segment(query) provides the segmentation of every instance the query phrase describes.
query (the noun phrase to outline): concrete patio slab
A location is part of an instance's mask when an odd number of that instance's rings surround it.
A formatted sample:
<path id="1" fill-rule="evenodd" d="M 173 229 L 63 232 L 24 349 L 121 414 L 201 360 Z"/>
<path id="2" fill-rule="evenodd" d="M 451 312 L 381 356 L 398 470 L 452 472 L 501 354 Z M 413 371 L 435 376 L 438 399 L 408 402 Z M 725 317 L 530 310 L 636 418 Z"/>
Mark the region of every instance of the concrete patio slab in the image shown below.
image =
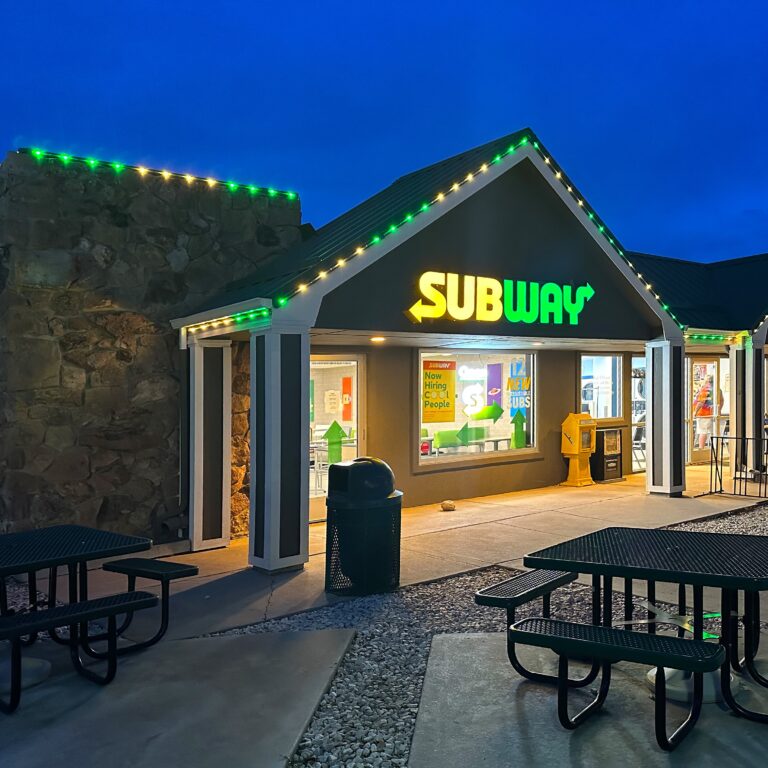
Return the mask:
<path id="1" fill-rule="evenodd" d="M 522 680 L 511 668 L 506 657 L 504 634 L 437 635 L 433 640 L 408 768 L 465 768 L 469 766 L 547 768 L 566 766 L 576 768 L 603 768 L 620 765 L 626 768 L 686 767 L 713 768 L 734 765 L 752 768 L 765 765 L 766 726 L 737 718 L 713 704 L 707 704 L 694 731 L 673 754 L 664 753 L 657 747 L 653 733 L 653 703 L 642 679 L 647 668 L 637 665 L 615 665 L 610 693 L 604 708 L 576 731 L 568 732 L 557 723 L 555 687 Z M 553 671 L 553 655 L 538 649 L 520 649 L 531 664 Z M 759 697 L 750 695 L 751 688 L 738 694 L 746 705 L 768 708 L 768 691 Z M 676 705 L 669 709 L 669 723 L 680 723 L 684 717 L 684 709 Z M 584 705 L 586 693 L 573 692 L 571 706 L 573 711 Z"/>
<path id="2" fill-rule="evenodd" d="M 458 500 L 454 512 L 443 511 L 435 504 L 402 510 L 401 585 L 418 583 L 492 564 L 520 568 L 524 554 L 611 525 L 654 527 L 714 515 L 750 505 L 744 498 L 717 496 L 673 499 L 646 495 L 642 476 L 635 475 L 622 482 L 579 488 L 555 487 Z M 199 576 L 173 582 L 170 639 L 188 638 L 316 607 L 338 599 L 324 594 L 325 524 L 310 525 L 310 559 L 303 570 L 269 576 L 248 567 L 248 539 L 236 539 L 225 549 L 173 555 L 172 560 L 199 565 Z M 98 571 L 95 563 L 89 579 L 91 596 L 111 594 L 126 589 L 125 576 Z M 136 638 L 151 632 L 159 618 L 159 609 L 138 615 L 129 636 Z M 155 582 L 140 582 L 140 588 L 159 593 Z M 66 594 L 66 573 L 60 574 L 59 594 Z"/>
<path id="3" fill-rule="evenodd" d="M 353 636 L 352 630 L 327 630 L 312 632 L 246 635 L 165 642 L 138 656 L 121 659 L 115 682 L 105 687 L 96 686 L 73 673 L 59 674 L 38 687 L 25 691 L 18 712 L 0 719 L 0 741 L 3 764 L 17 768 L 49 768 L 53 765 L 76 765 L 85 768 L 156 768 L 160 766 L 258 768 L 282 767 L 295 747 Z M 59 656 L 66 656 L 66 649 L 56 648 Z"/>

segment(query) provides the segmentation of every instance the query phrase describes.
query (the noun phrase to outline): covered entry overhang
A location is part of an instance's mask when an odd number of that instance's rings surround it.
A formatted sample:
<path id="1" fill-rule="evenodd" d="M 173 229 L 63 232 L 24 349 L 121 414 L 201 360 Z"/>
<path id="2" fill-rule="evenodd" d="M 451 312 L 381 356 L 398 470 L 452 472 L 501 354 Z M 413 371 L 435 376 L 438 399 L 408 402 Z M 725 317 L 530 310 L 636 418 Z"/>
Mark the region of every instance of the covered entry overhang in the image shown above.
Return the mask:
<path id="1" fill-rule="evenodd" d="M 310 420 L 310 358 L 313 350 L 364 350 L 371 360 L 405 350 L 411 374 L 397 380 L 413 390 L 420 350 L 499 350 L 535 353 L 539 386 L 545 381 L 542 366 L 552 366 L 547 388 L 557 389 L 558 366 L 570 354 L 573 381 L 553 411 L 539 400 L 536 410 L 552 420 L 544 436 L 551 444 L 555 421 L 579 406 L 575 376 L 576 354 L 605 351 L 646 356 L 648 491 L 678 496 L 684 488 L 683 427 L 684 329 L 652 284 L 645 282 L 610 232 L 531 133 L 525 132 L 413 174 L 324 228 L 289 256 L 281 274 L 266 274 L 257 282 L 244 281 L 209 309 L 174 322 L 194 359 L 205 361 L 206 350 L 248 339 L 249 359 L 250 425 L 250 564 L 269 570 L 294 567 L 307 560 Z M 205 449 L 209 440 L 198 431 L 207 406 L 204 389 L 194 389 L 193 416 L 190 469 L 192 504 L 205 505 Z M 413 483 L 418 472 L 410 471 L 420 424 L 410 394 L 403 409 L 405 423 L 391 455 L 382 455 Z M 455 483 L 464 468 L 455 466 L 442 477 Z M 229 418 L 225 405 L 212 405 L 223 424 Z M 376 439 L 368 429 L 367 450 L 376 454 Z M 493 463 L 511 467 L 514 457 L 506 456 Z M 224 427 L 214 432 L 226 452 Z M 386 341 L 374 350 L 371 339 L 379 336 Z M 223 477 L 220 465 L 210 475 Z"/>

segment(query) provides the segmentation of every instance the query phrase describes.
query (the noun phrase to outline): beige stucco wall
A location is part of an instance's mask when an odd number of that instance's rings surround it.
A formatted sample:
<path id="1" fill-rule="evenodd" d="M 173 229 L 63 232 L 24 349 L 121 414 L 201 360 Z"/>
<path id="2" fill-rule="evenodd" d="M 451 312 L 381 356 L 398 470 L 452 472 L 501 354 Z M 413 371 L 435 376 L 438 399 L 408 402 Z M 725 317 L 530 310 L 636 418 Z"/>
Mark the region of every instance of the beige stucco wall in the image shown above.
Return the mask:
<path id="1" fill-rule="evenodd" d="M 536 449 L 521 456 L 489 454 L 470 466 L 445 463 L 429 466 L 419 465 L 416 450 L 418 443 L 418 350 L 404 347 L 313 347 L 312 354 L 356 354 L 365 356 L 366 453 L 381 458 L 389 463 L 395 474 L 398 488 L 405 492 L 404 504 L 411 507 L 452 498 L 465 498 L 554 485 L 564 481 L 568 467 L 560 452 L 560 426 L 567 413 L 577 409 L 579 353 L 572 351 L 541 350 L 536 352 Z M 631 472 L 631 436 L 629 425 L 631 410 L 631 354 L 626 354 L 623 370 L 623 418 L 609 423 L 622 428 L 624 474 Z"/>

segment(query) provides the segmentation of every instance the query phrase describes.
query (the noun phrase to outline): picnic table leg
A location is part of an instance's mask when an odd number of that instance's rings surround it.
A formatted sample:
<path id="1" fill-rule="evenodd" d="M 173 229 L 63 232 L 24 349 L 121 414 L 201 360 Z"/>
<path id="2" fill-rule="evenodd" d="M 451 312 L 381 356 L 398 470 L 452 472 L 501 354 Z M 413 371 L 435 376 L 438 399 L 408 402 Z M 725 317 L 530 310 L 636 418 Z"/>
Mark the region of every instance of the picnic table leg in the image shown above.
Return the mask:
<path id="1" fill-rule="evenodd" d="M 624 621 L 629 622 L 633 617 L 633 597 L 632 593 L 633 589 L 633 578 L 625 578 L 624 583 Z M 631 624 L 625 624 L 625 628 L 629 630 L 633 629 Z"/>
<path id="2" fill-rule="evenodd" d="M 655 701 L 655 731 L 657 742 L 661 749 L 668 751 L 674 750 L 682 740 L 693 728 L 700 716 L 703 700 L 703 673 L 699 672 L 693 673 L 693 690 L 691 706 L 688 717 L 670 736 L 667 735 L 666 724 L 666 711 L 667 707 L 666 694 L 666 684 L 665 669 L 661 667 L 656 667 L 654 695 Z"/>
<path id="3" fill-rule="evenodd" d="M 603 625 L 607 627 L 611 627 L 613 622 L 612 611 L 612 598 L 613 594 L 612 583 L 612 576 L 606 574 L 603 578 Z"/>
<path id="4" fill-rule="evenodd" d="M 48 588 L 48 597 L 47 604 L 49 608 L 55 607 L 57 603 L 58 566 L 54 566 L 49 569 Z M 61 637 L 56 629 L 51 629 L 47 631 L 50 639 L 62 645 L 69 645 L 68 639 Z"/>
<path id="5" fill-rule="evenodd" d="M 5 701 L 0 698 L 0 712 L 8 714 L 12 713 L 18 706 L 21 694 L 22 661 L 21 656 L 21 643 L 19 638 L 14 638 L 11 642 L 10 677 L 9 700 Z M 0 584 L 2 580 L 0 577 Z"/>
<path id="6" fill-rule="evenodd" d="M 28 596 L 28 603 L 30 612 L 36 612 L 38 608 L 37 589 L 37 573 L 33 571 L 27 574 Z M 31 646 L 38 638 L 38 633 L 32 633 L 21 641 L 22 646 L 27 647 Z"/>
<path id="7" fill-rule="evenodd" d="M 80 674 L 90 680 L 104 686 L 115 678 L 117 663 L 117 632 L 116 617 L 113 615 L 108 617 L 108 648 L 104 657 L 107 661 L 107 669 L 105 675 L 100 675 L 85 667 L 80 654 L 83 643 L 87 643 L 87 635 L 80 636 L 82 624 L 70 625 L 70 654 L 75 670 Z"/>
<path id="8" fill-rule="evenodd" d="M 8 615 L 9 611 L 8 607 L 7 590 L 5 581 L 5 577 L 0 577 L 0 616 Z"/>
<path id="9" fill-rule="evenodd" d="M 507 654 L 511 665 L 516 672 L 527 679 L 537 682 L 558 683 L 559 676 L 532 671 L 526 668 L 519 660 L 516 653 L 516 645 L 512 640 L 512 635 L 508 628 L 515 622 L 515 608 L 507 608 Z M 593 660 L 591 669 L 585 677 L 577 680 L 567 679 L 567 685 L 571 687 L 585 687 L 594 681 L 600 669 L 600 663 Z M 158 634 L 157 639 L 153 638 L 151 642 L 156 642 L 164 633 L 163 624 L 161 624 L 161 630 Z M 134 647 L 120 648 L 119 653 L 130 652 Z M 150 643 L 144 642 L 139 647 L 145 647 Z M 167 616 L 164 616 L 164 625 L 167 626 Z M 163 606 L 168 602 L 164 599 Z"/>
<path id="10" fill-rule="evenodd" d="M 768 714 L 755 712 L 743 706 L 736 701 L 731 688 L 731 671 L 729 662 L 732 658 L 734 644 L 736 644 L 737 626 L 737 610 L 733 590 L 723 589 L 721 595 L 721 633 L 720 644 L 725 647 L 727 656 L 721 668 L 721 688 L 724 701 L 734 713 L 749 720 L 768 724 Z"/>
<path id="11" fill-rule="evenodd" d="M 597 710 L 601 708 L 608 694 L 611 678 L 611 662 L 604 662 L 599 665 L 601 669 L 601 681 L 597 695 L 587 706 L 574 716 L 570 716 L 568 709 L 568 692 L 570 685 L 568 674 L 568 660 L 566 656 L 560 655 L 558 665 L 558 717 L 562 726 L 569 730 L 573 730 Z"/>
<path id="12" fill-rule="evenodd" d="M 686 615 L 687 607 L 687 603 L 686 584 L 678 584 L 678 612 L 679 616 L 683 617 Z M 682 627 L 678 627 L 677 632 L 677 636 L 682 639 L 685 635 L 685 629 Z"/>
<path id="13" fill-rule="evenodd" d="M 656 583 L 652 580 L 647 580 L 647 600 L 650 605 L 655 605 L 656 600 Z M 654 618 L 656 614 L 649 609 L 648 612 L 648 633 L 652 634 L 656 634 L 656 625 L 655 621 L 651 621 L 653 614 Z"/>
<path id="14" fill-rule="evenodd" d="M 592 623 L 595 625 L 599 625 L 601 621 L 601 599 L 600 576 L 597 574 L 593 574 L 592 579 Z"/>
<path id="15" fill-rule="evenodd" d="M 745 627 L 744 648 L 745 656 L 742 663 L 746 671 L 754 681 L 764 687 L 768 687 L 768 679 L 759 673 L 755 666 L 755 658 L 759 645 L 760 624 L 759 619 L 759 592 L 745 592 L 745 612 L 744 623 Z"/>

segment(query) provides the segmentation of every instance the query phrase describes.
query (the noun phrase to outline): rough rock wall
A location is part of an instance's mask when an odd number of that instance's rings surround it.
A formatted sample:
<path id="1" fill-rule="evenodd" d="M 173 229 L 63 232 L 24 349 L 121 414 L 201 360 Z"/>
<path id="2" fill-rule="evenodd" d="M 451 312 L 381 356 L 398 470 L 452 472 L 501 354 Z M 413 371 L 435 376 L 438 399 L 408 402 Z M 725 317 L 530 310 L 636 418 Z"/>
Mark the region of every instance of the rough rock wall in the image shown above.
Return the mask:
<path id="1" fill-rule="evenodd" d="M 231 532 L 233 537 L 248 535 L 250 480 L 250 397 L 249 346 L 247 342 L 233 342 L 232 347 L 232 454 L 231 519 L 232 523 Z"/>
<path id="2" fill-rule="evenodd" d="M 188 313 L 225 284 L 274 259 L 301 236 L 299 202 L 237 193 L 123 171 L 120 175 L 105 166 L 95 171 L 73 163 L 67 166 L 11 152 L 0 167 L 0 531 L 18 530 L 60 522 L 76 522 L 124 532 L 150 534 L 157 540 L 172 538 L 185 524 L 179 489 L 180 385 L 184 362 L 168 320 Z"/>

